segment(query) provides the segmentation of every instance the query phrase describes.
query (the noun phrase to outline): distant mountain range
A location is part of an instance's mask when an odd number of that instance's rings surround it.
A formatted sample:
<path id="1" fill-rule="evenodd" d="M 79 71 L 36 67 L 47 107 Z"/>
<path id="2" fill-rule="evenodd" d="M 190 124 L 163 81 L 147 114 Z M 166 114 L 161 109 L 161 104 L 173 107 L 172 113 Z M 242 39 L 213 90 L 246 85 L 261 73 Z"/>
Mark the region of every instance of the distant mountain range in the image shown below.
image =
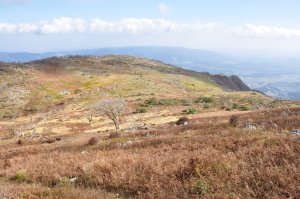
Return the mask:
<path id="1" fill-rule="evenodd" d="M 152 47 L 131 47 L 109 48 L 57 52 L 37 53 L 0 53 L 0 60 L 4 62 L 26 62 L 56 56 L 79 55 L 92 55 L 96 56 L 107 55 L 129 55 L 143 57 L 150 59 L 153 59 L 188 69 L 216 74 L 230 74 L 239 75 L 251 88 L 262 91 L 272 96 L 280 98 L 300 100 L 300 61 L 296 60 L 265 60 L 256 58 L 238 57 L 226 55 L 210 51 L 191 49 L 176 47 Z"/>

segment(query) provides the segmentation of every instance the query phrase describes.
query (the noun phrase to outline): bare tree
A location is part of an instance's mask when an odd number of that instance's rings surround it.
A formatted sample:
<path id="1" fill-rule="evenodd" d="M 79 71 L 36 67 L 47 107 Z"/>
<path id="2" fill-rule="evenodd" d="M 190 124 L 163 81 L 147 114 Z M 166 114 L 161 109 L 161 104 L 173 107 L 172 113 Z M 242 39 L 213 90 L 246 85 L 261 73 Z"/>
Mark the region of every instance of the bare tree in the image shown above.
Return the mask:
<path id="1" fill-rule="evenodd" d="M 114 124 L 116 129 L 119 130 L 120 128 L 120 117 L 125 108 L 126 103 L 124 99 L 118 98 L 106 98 L 108 99 L 103 99 L 94 105 L 94 109 L 95 113 L 97 113 L 105 115 L 110 119 L 112 120 Z"/>
<path id="2" fill-rule="evenodd" d="M 86 117 L 88 120 L 89 121 L 90 133 L 92 133 L 92 128 L 93 116 L 93 112 L 90 112 L 88 116 Z"/>

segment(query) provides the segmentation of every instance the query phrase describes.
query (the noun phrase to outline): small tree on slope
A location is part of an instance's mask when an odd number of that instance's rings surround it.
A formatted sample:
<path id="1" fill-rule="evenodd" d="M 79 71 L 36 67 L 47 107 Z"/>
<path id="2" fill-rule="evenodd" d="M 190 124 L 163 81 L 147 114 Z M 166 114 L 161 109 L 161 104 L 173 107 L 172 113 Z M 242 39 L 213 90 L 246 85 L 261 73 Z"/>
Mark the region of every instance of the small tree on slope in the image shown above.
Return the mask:
<path id="1" fill-rule="evenodd" d="M 125 108 L 126 104 L 125 100 L 120 98 L 109 98 L 107 99 L 103 99 L 98 102 L 94 105 L 94 112 L 100 114 L 105 115 L 110 119 L 112 120 L 115 126 L 116 130 L 120 130 L 120 117 Z"/>

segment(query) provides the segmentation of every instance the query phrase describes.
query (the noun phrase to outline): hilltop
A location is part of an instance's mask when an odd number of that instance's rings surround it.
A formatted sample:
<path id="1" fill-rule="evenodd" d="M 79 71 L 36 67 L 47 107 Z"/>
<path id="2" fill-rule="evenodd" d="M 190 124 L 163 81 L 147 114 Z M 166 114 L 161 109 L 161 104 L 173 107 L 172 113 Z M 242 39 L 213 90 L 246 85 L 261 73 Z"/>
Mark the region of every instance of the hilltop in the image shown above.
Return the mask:
<path id="1" fill-rule="evenodd" d="M 214 74 L 222 73 L 227 75 L 230 74 L 236 74 L 240 77 L 252 88 L 266 93 L 271 96 L 284 99 L 299 99 L 299 79 L 299 58 L 294 58 L 274 57 L 271 59 L 265 55 L 259 56 L 244 56 L 230 55 L 207 50 L 183 48 L 179 47 L 155 46 L 133 46 L 131 47 L 125 47 L 105 48 L 69 51 L 38 53 L 0 53 L 0 61 L 15 62 L 27 62 L 55 56 L 81 55 L 92 56 L 115 55 L 128 55 L 148 58 L 149 59 L 153 59 L 177 66 L 197 71 L 205 71 Z"/>

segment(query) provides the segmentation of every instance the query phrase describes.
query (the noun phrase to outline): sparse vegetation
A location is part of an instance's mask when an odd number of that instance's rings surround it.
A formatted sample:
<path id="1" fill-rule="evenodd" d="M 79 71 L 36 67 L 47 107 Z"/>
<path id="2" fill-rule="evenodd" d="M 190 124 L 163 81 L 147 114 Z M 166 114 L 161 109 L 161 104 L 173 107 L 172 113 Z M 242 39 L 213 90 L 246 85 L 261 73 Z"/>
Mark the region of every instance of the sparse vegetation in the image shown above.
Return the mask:
<path id="1" fill-rule="evenodd" d="M 205 180 L 201 179 L 199 180 L 197 180 L 195 184 L 193 189 L 194 193 L 200 195 L 204 195 L 208 193 L 209 191 L 209 186 L 207 182 Z"/>
<path id="2" fill-rule="evenodd" d="M 160 104 L 159 100 L 155 98 L 152 98 L 145 100 L 144 105 L 147 106 L 156 106 Z"/>
<path id="3" fill-rule="evenodd" d="M 189 108 L 185 110 L 183 110 L 183 113 L 187 114 L 190 115 L 188 114 L 193 114 L 197 113 L 197 109 L 196 109 L 192 107 L 190 108 Z"/>
<path id="4" fill-rule="evenodd" d="M 62 195 L 74 193 L 73 184 L 79 191 L 78 195 L 85 193 L 81 198 L 90 198 L 92 193 L 102 190 L 100 196 L 110 194 L 124 198 L 164 198 L 168 197 L 179 198 L 196 198 L 200 197 L 209 198 L 226 198 L 229 194 L 233 197 L 256 198 L 297 198 L 299 193 L 297 175 L 299 159 L 299 141 L 298 136 L 285 134 L 285 130 L 300 128 L 300 119 L 296 116 L 288 116 L 283 119 L 280 115 L 282 110 L 269 112 L 265 111 L 261 114 L 253 113 L 247 113 L 239 116 L 240 123 L 245 123 L 251 119 L 256 125 L 264 125 L 263 129 L 250 133 L 241 131 L 241 128 L 231 127 L 223 117 L 213 117 L 214 122 L 210 124 L 211 118 L 205 118 L 193 119 L 187 127 L 172 127 L 166 125 L 155 130 L 124 133 L 117 138 L 108 137 L 102 134 L 103 139 L 91 149 L 83 145 L 86 141 L 85 135 L 80 135 L 82 140 L 77 140 L 76 144 L 72 142 L 65 142 L 60 145 L 51 145 L 44 147 L 38 143 L 34 143 L 18 146 L 14 143 L 1 145 L 0 150 L 1 157 L 0 172 L 1 176 L 12 180 L 8 183 L 0 182 L 4 194 L 11 194 L 15 196 L 20 193 L 37 197 L 45 194 L 46 188 L 51 199 Z M 265 124 L 266 116 L 268 121 L 276 122 L 277 127 Z M 79 135 L 70 135 L 67 139 L 75 139 Z M 21 192 L 11 192 L 11 187 Z M 13 181 L 19 181 L 23 184 L 14 184 Z M 61 192 L 56 192 L 59 187 Z M 86 151 L 82 155 L 82 150 Z M 24 169 L 21 173 L 20 168 Z"/>
<path id="5" fill-rule="evenodd" d="M 6 69 L 0 75 L 0 89 L 2 81 L 13 82 L 2 86 L 26 92 L 12 101 L 8 101 L 9 88 L 0 98 L 0 114 L 1 118 L 0 139 L 0 197 L 13 198 L 173 198 L 299 198 L 299 181 L 297 177 L 300 157 L 298 129 L 300 129 L 299 108 L 300 103 L 295 101 L 274 100 L 258 93 L 248 92 L 227 92 L 211 80 L 208 74 L 190 72 L 157 62 L 143 59 L 124 56 L 108 56 L 99 58 L 74 56 L 67 58 L 52 58 L 22 65 L 18 72 Z M 256 128 L 250 131 L 246 127 L 250 125 Z M 187 117 L 182 117 L 184 108 Z M 16 105 L 8 104 L 13 101 Z"/>
<path id="6" fill-rule="evenodd" d="M 214 101 L 212 97 L 201 97 L 199 98 L 198 98 L 194 101 L 197 103 L 213 103 Z"/>
<path id="7" fill-rule="evenodd" d="M 20 170 L 16 172 L 16 174 L 11 178 L 15 181 L 18 182 L 22 182 L 26 181 L 28 177 L 27 174 L 26 170 Z"/>
<path id="8" fill-rule="evenodd" d="M 148 111 L 148 109 L 144 107 L 142 107 L 138 108 L 135 112 L 136 113 L 147 113 Z"/>

